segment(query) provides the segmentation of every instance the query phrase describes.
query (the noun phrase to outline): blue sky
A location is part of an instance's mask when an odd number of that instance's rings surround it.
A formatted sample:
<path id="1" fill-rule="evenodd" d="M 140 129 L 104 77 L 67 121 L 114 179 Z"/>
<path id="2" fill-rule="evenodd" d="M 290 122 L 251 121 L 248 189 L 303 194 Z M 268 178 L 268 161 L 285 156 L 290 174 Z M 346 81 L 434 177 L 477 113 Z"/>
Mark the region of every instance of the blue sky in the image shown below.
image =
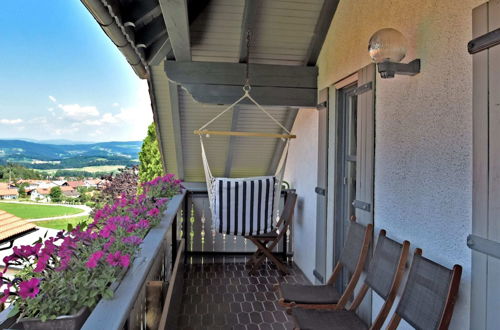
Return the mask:
<path id="1" fill-rule="evenodd" d="M 123 56 L 104 33 L 80 1 L 72 0 L 17 0 L 13 1 L 1 1 L 0 8 L 0 139 L 26 138 L 43 140 L 56 139 L 67 139 L 79 141 L 118 141 L 143 139 L 148 125 L 153 121 L 146 80 L 139 80 Z"/>

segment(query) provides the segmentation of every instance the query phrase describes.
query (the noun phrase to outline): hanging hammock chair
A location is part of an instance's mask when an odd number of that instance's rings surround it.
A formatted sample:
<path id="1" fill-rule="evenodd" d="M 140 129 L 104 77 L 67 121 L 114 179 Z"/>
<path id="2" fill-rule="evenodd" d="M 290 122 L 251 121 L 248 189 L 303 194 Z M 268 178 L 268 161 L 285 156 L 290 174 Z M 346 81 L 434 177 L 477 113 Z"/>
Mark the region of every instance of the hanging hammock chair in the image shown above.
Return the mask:
<path id="1" fill-rule="evenodd" d="M 261 235 L 272 231 L 278 214 L 283 176 L 289 147 L 290 140 L 296 137 L 266 110 L 254 100 L 250 93 L 251 88 L 247 81 L 243 89 L 244 94 L 237 100 L 194 133 L 200 136 L 201 151 L 208 191 L 210 208 L 212 215 L 212 224 L 215 230 L 223 234 L 244 236 Z M 258 177 L 236 178 L 214 177 L 210 169 L 204 144 L 204 136 L 208 137 L 211 135 L 280 138 L 286 141 L 275 175 Z M 208 126 L 245 99 L 250 100 L 257 108 L 263 112 L 283 130 L 286 134 L 232 131 L 213 131 L 207 130 Z"/>

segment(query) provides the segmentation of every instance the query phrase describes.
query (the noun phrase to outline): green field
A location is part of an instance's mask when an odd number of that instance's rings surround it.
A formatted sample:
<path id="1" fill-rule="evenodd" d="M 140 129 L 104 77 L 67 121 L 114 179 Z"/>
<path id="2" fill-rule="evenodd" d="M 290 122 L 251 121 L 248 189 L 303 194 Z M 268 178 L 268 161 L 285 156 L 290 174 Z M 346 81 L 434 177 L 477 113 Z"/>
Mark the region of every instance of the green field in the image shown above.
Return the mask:
<path id="1" fill-rule="evenodd" d="M 24 219 L 35 219 L 52 217 L 70 215 L 77 214 L 83 212 L 81 209 L 62 206 L 50 205 L 43 205 L 12 203 L 8 203 L 0 202 L 0 210 L 2 210 Z"/>
<path id="2" fill-rule="evenodd" d="M 92 173 L 101 172 L 115 172 L 119 170 L 120 168 L 124 168 L 126 166 L 120 165 L 104 165 L 100 166 L 90 166 L 78 168 L 64 168 L 56 169 L 36 170 L 38 171 L 46 173 L 50 175 L 54 174 L 55 173 L 59 170 L 78 171 L 84 171 Z"/>
<path id="3" fill-rule="evenodd" d="M 79 216 L 81 217 L 77 217 L 62 219 L 53 220 L 41 221 L 35 223 L 37 226 L 47 228 L 62 230 L 66 230 L 69 223 L 70 224 L 74 226 L 75 226 L 85 221 L 85 222 L 89 222 L 91 219 L 87 216 Z"/>

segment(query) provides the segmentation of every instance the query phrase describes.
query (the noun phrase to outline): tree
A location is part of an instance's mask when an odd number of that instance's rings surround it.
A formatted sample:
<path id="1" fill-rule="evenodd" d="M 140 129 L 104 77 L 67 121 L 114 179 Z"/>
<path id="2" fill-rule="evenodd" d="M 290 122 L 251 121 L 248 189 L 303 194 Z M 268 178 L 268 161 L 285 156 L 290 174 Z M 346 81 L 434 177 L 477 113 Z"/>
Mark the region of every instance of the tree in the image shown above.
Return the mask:
<path id="1" fill-rule="evenodd" d="M 51 201 L 56 202 L 60 202 L 62 199 L 62 192 L 60 187 L 58 186 L 56 186 L 51 188 L 49 196 L 50 196 L 51 200 Z"/>
<path id="2" fill-rule="evenodd" d="M 99 203 L 112 203 L 118 198 L 124 195 L 128 197 L 137 195 L 138 177 L 138 171 L 136 166 L 128 168 L 120 169 L 117 174 L 102 178 L 109 182 L 99 195 L 98 200 Z"/>
<path id="3" fill-rule="evenodd" d="M 27 196 L 26 193 L 25 186 L 24 184 L 20 186 L 18 190 L 19 196 L 21 198 L 25 198 Z"/>
<path id="4" fill-rule="evenodd" d="M 0 180 L 4 180 L 31 179 L 41 179 L 42 175 L 38 172 L 20 165 L 10 163 L 5 165 L 0 165 Z"/>
<path id="5" fill-rule="evenodd" d="M 147 135 L 143 142 L 141 150 L 139 154 L 139 158 L 140 162 L 139 167 L 139 182 L 145 182 L 150 181 L 155 178 L 164 174 L 159 146 L 156 134 L 156 130 L 155 123 L 152 123 L 148 128 Z"/>

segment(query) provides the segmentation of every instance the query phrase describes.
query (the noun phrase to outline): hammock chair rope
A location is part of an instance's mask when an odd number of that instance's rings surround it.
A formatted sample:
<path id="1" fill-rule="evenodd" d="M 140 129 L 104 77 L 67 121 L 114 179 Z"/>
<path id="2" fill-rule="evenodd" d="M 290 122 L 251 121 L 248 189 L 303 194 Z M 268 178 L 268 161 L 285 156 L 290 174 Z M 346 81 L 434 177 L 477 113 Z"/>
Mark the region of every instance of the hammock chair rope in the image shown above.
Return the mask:
<path id="1" fill-rule="evenodd" d="M 212 215 L 212 223 L 215 229 L 221 233 L 237 235 L 253 235 L 266 233 L 272 230 L 280 208 L 280 204 L 283 176 L 289 148 L 290 140 L 296 137 L 291 132 L 258 103 L 250 94 L 251 88 L 249 80 L 248 62 L 247 60 L 246 71 L 246 78 L 242 96 L 193 133 L 200 136 L 202 160 L 205 172 L 210 208 Z M 222 135 L 256 136 L 281 138 L 285 143 L 282 154 L 278 163 L 274 176 L 270 176 L 243 178 L 226 178 L 214 177 L 210 168 L 205 148 L 203 136 L 207 136 L 211 134 Z M 210 131 L 206 128 L 245 99 L 250 100 L 257 108 L 263 112 L 287 134 L 262 133 L 252 132 Z M 249 31 L 247 37 L 247 51 L 249 48 Z"/>

